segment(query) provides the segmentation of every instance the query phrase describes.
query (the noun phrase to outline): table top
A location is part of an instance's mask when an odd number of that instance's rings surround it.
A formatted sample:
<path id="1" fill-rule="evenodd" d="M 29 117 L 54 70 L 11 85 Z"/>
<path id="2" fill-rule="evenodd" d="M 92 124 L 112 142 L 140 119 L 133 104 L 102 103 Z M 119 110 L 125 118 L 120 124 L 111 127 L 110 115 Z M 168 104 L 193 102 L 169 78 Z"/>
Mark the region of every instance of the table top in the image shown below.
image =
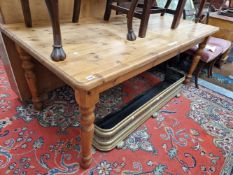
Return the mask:
<path id="1" fill-rule="evenodd" d="M 179 27 L 174 30 L 170 29 L 173 18 L 168 14 L 161 18 L 158 14 L 151 17 L 149 24 L 146 38 L 139 38 L 135 41 L 126 41 L 127 28 L 125 16 L 112 17 L 108 23 L 100 19 L 86 19 L 77 24 L 62 22 L 61 28 L 63 41 L 63 46 L 67 56 L 66 60 L 62 62 L 55 62 L 51 60 L 50 56 L 52 49 L 53 37 L 51 24 L 42 23 L 34 24 L 33 28 L 27 28 L 22 24 L 13 24 L 1 25 L 1 31 L 18 44 L 36 59 L 68 84 L 77 89 L 90 90 L 97 88 L 111 81 L 117 81 L 118 77 L 127 75 L 134 76 L 141 71 L 133 73 L 132 72 L 146 65 L 151 64 L 151 68 L 155 62 L 165 57 L 169 58 L 169 54 L 174 53 L 178 54 L 179 52 L 183 51 L 186 46 L 190 47 L 201 41 L 206 37 L 218 31 L 217 27 L 201 24 L 196 24 L 190 21 L 182 21 Z M 135 32 L 137 33 L 140 21 L 136 18 L 134 22 Z"/>
<path id="2" fill-rule="evenodd" d="M 233 22 L 233 17 L 223 16 L 225 15 L 219 15 L 218 12 L 211 12 L 210 15 L 210 17 L 220 19 L 231 22 Z"/>

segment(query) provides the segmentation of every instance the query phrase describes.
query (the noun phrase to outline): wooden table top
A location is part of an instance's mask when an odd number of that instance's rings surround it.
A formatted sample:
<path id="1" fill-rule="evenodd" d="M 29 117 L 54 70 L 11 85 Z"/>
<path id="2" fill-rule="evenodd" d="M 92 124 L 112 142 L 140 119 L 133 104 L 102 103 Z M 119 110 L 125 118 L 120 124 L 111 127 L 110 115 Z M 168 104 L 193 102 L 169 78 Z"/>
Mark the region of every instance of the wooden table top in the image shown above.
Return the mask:
<path id="1" fill-rule="evenodd" d="M 158 15 L 152 15 L 149 24 L 146 38 L 139 38 L 135 41 L 126 41 L 127 28 L 125 16 L 112 17 L 108 23 L 100 19 L 93 19 L 81 21 L 80 24 L 66 23 L 62 23 L 61 27 L 63 42 L 63 46 L 66 52 L 67 56 L 66 60 L 62 62 L 55 62 L 51 60 L 50 55 L 52 48 L 52 29 L 50 25 L 44 23 L 34 24 L 33 28 L 27 28 L 22 24 L 13 24 L 1 25 L 2 32 L 12 39 L 36 59 L 66 82 L 66 83 L 75 88 L 80 89 L 89 90 L 100 87 L 110 81 L 117 81 L 117 78 L 129 74 L 133 71 L 151 63 L 151 68 L 160 59 L 167 57 L 169 60 L 169 54 L 183 52 L 185 47 L 189 47 L 201 41 L 206 37 L 218 31 L 218 27 L 201 24 L 196 24 L 190 21 L 182 21 L 179 27 L 175 30 L 171 30 L 172 17 L 168 15 L 161 17 Z M 134 20 L 135 32 L 137 33 L 139 25 L 139 20 Z"/>
<path id="2" fill-rule="evenodd" d="M 220 19 L 231 22 L 233 23 L 233 17 L 223 16 L 225 15 L 219 15 L 218 12 L 211 12 L 210 15 L 210 17 Z"/>

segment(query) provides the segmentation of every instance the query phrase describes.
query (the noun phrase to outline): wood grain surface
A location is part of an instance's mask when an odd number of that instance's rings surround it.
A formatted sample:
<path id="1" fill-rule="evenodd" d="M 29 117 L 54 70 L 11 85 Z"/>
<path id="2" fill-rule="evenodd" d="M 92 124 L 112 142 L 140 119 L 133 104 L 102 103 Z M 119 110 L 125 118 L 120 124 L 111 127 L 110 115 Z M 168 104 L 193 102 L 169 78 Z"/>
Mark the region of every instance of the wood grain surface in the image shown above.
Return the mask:
<path id="1" fill-rule="evenodd" d="M 50 55 L 52 38 L 51 28 L 49 24 L 37 24 L 32 28 L 27 28 L 23 24 L 17 24 L 1 25 L 2 32 L 18 44 L 41 63 L 71 86 L 80 89 L 89 90 L 110 82 L 118 82 L 117 78 L 129 74 L 133 71 L 132 77 L 141 72 L 146 70 L 149 66 L 154 67 L 160 60 L 164 61 L 174 55 L 179 53 L 201 41 L 206 37 L 218 31 L 217 27 L 210 26 L 202 24 L 198 24 L 188 21 L 182 21 L 179 27 L 175 30 L 171 30 L 170 25 L 173 19 L 168 14 L 163 17 L 153 14 L 149 24 L 148 37 L 131 42 L 126 40 L 125 34 L 127 33 L 126 20 L 125 16 L 114 17 L 107 23 L 100 19 L 94 20 L 85 20 L 80 23 L 82 24 L 63 23 L 61 27 L 63 35 L 63 44 L 67 54 L 67 59 L 61 63 L 54 62 L 50 59 Z M 138 29 L 139 20 L 135 20 L 135 25 Z M 147 66 L 145 70 L 142 67 Z M 136 69 L 140 69 L 139 73 Z"/>

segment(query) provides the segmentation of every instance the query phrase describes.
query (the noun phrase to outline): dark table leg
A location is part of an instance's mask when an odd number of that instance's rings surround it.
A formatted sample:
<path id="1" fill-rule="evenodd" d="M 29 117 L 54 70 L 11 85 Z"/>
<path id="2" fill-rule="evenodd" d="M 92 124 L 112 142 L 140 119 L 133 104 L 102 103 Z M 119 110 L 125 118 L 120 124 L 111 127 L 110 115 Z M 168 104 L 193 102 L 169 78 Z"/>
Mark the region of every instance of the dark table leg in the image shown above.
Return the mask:
<path id="1" fill-rule="evenodd" d="M 172 29 L 176 29 L 178 26 L 180 22 L 183 12 L 186 2 L 186 0 L 179 0 L 176 10 L 175 15 L 173 19 L 172 25 L 171 27 Z"/>
<path id="2" fill-rule="evenodd" d="M 153 5 L 155 1 L 156 0 L 144 0 L 144 5 L 143 9 L 141 22 L 140 25 L 139 33 L 139 37 L 144 38 L 146 35 L 146 33 L 148 25 L 149 19 L 151 12 L 151 8 Z"/>
<path id="3" fill-rule="evenodd" d="M 133 41 L 136 40 L 136 36 L 133 29 L 133 21 L 134 13 L 138 3 L 138 0 L 133 0 L 130 7 L 129 11 L 127 15 L 127 23 L 128 31 L 127 38 L 129 41 Z"/>
<path id="4" fill-rule="evenodd" d="M 200 3 L 199 9 L 195 19 L 195 23 L 199 22 L 203 9 L 206 3 L 206 0 L 201 0 Z"/>
<path id="5" fill-rule="evenodd" d="M 104 16 L 104 20 L 107 21 L 110 19 L 111 13 L 111 6 L 113 2 L 113 0 L 107 0 L 105 12 Z"/>
<path id="6" fill-rule="evenodd" d="M 32 22 L 30 9 L 29 0 L 21 0 L 21 4 L 23 12 L 23 13 L 25 24 L 27 27 L 32 27 Z"/>
<path id="7" fill-rule="evenodd" d="M 53 50 L 51 54 L 51 58 L 55 61 L 61 61 L 65 60 L 66 56 L 66 55 L 62 47 L 61 30 L 60 31 L 59 14 L 59 7 L 58 0 L 45 0 L 50 16 L 52 24 L 53 31 L 53 35 L 54 41 Z"/>
<path id="8" fill-rule="evenodd" d="M 171 3 L 172 0 L 167 0 L 166 4 L 165 5 L 164 10 L 161 14 L 161 16 L 165 16 L 164 15 L 166 11 L 169 7 Z"/>
<path id="9" fill-rule="evenodd" d="M 78 23 L 79 22 L 79 18 L 81 5 L 81 0 L 74 0 L 74 4 L 73 15 L 72 22 L 74 23 Z"/>

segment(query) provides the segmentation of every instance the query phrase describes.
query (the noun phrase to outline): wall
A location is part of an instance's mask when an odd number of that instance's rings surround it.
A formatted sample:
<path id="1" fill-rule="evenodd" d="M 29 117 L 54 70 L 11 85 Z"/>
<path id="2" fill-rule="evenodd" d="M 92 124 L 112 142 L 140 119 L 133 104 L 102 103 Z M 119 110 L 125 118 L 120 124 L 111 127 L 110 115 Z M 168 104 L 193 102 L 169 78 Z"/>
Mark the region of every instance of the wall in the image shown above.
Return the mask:
<path id="1" fill-rule="evenodd" d="M 23 16 L 20 3 L 20 0 L 0 0 L 0 10 L 2 21 L 5 23 L 14 23 L 23 22 Z M 106 0 L 82 0 L 81 14 L 81 18 L 88 17 L 102 17 L 104 13 L 105 3 L 106 5 Z M 31 9 L 32 17 L 33 21 L 37 20 L 41 21 L 42 20 L 47 20 L 49 19 L 47 9 L 44 0 L 29 0 Z M 72 0 L 59 0 L 60 10 L 60 17 L 62 20 L 65 19 L 71 19 L 73 9 L 73 5 L 74 1 Z"/>

